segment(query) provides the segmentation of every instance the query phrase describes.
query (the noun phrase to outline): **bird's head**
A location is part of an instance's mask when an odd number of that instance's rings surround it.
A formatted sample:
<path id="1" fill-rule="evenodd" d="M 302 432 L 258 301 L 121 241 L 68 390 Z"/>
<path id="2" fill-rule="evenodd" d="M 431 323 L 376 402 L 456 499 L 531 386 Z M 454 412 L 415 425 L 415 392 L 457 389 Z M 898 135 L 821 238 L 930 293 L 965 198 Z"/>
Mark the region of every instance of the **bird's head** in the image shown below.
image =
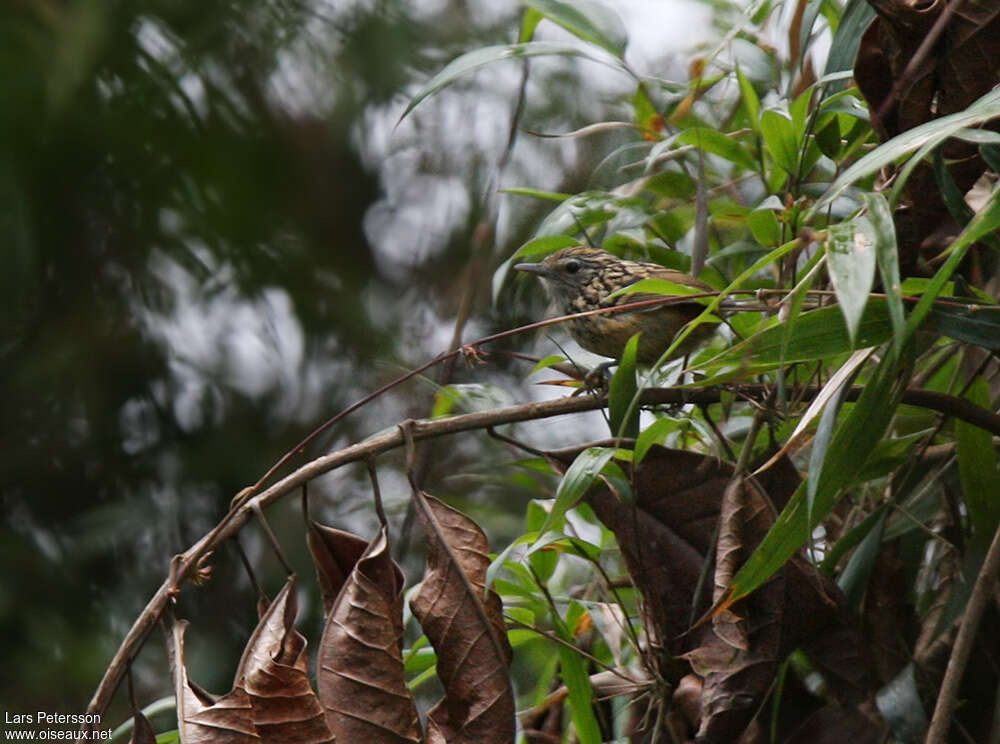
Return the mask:
<path id="1" fill-rule="evenodd" d="M 583 288 L 593 285 L 595 279 L 610 267 L 621 263 L 620 259 L 605 251 L 584 246 L 572 246 L 556 251 L 538 263 L 521 263 L 514 265 L 514 269 L 535 274 L 543 278 L 550 289 L 559 300 L 576 297 Z"/>

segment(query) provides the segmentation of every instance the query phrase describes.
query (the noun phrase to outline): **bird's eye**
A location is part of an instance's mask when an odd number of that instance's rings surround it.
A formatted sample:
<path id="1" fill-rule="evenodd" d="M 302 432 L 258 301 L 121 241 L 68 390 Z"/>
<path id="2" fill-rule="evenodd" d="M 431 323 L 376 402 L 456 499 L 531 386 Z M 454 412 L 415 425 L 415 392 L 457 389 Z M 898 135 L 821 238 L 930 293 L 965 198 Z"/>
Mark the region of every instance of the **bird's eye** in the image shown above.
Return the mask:
<path id="1" fill-rule="evenodd" d="M 575 259 L 571 259 L 564 263 L 564 269 L 566 273 L 573 274 L 578 272 L 581 268 L 581 263 Z"/>

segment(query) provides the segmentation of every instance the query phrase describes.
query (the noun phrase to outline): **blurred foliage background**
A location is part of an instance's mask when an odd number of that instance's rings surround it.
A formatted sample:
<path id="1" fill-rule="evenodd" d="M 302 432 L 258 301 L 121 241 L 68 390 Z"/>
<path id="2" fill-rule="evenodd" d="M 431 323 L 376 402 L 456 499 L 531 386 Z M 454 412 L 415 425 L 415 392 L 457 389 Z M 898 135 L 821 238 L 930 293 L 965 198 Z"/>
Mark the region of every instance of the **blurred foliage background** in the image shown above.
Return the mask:
<path id="1" fill-rule="evenodd" d="M 515 66 L 494 65 L 430 101 L 397 127 L 398 118 L 414 88 L 463 50 L 511 40 L 521 8 L 512 2 L 368 2 L 139 0 L 14 1 L 0 5 L 0 227 L 2 239 L 0 363 L 3 575 L 0 581 L 0 695 L 9 710 L 82 711 L 110 655 L 177 553 L 201 535 L 225 512 L 229 499 L 326 417 L 404 370 L 446 348 L 459 320 L 467 339 L 513 325 L 543 310 L 539 293 L 492 307 L 489 283 L 494 267 L 523 241 L 546 207 L 528 200 L 498 196 L 497 186 L 524 185 L 573 192 L 601 184 L 593 152 L 610 152 L 619 132 L 579 140 L 528 139 L 510 130 L 521 78 Z M 520 126 L 538 132 L 563 131 L 615 117 L 631 84 L 583 60 L 558 59 L 534 62 Z M 225 689 L 255 616 L 254 598 L 237 559 L 218 560 L 211 597 L 184 588 L 185 615 L 201 622 L 189 656 L 195 678 L 209 689 Z M 364 471 L 323 479 L 318 517 L 364 534 L 374 524 Z M 337 428 L 335 442 L 346 442 L 430 409 L 434 387 L 416 382 Z M 643 24 L 641 55 L 684 70 L 685 60 L 663 61 L 679 37 L 690 43 L 710 34 L 708 7 L 676 2 L 688 23 Z M 468 499 L 461 481 L 447 478 L 482 442 L 435 450 L 429 475 L 439 496 Z M 488 484 L 476 491 L 480 521 L 495 514 L 497 539 L 517 531 L 524 502 L 493 498 Z M 135 669 L 140 701 L 169 692 L 161 653 L 146 650 Z M 297 503 L 272 516 L 306 576 Z M 398 515 L 406 496 L 401 480 L 383 482 L 390 508 Z M 301 626 L 318 629 L 321 609 L 314 597 Z M 267 549 L 250 534 L 242 539 L 252 558 Z M 506 360 L 497 358 L 485 377 L 508 375 Z M 654 3 L 621 3 L 626 19 Z M 716 21 L 734 8 L 716 1 Z"/>

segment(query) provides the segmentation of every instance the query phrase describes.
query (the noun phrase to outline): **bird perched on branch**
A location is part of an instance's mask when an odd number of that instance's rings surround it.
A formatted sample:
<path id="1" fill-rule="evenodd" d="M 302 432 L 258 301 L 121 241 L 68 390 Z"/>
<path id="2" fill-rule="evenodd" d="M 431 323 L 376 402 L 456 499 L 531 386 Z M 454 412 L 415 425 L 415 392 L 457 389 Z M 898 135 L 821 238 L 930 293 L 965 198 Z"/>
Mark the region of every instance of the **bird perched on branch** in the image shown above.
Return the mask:
<path id="1" fill-rule="evenodd" d="M 582 246 L 572 246 L 552 253 L 541 262 L 515 264 L 514 269 L 535 274 L 542 278 L 565 315 L 603 308 L 614 307 L 664 296 L 655 294 L 631 293 L 608 296 L 643 279 L 658 279 L 710 293 L 712 288 L 694 277 L 653 263 L 625 260 L 603 250 Z M 569 332 L 582 348 L 602 356 L 619 358 L 630 337 L 641 331 L 637 353 L 637 363 L 648 366 L 654 364 L 667 349 L 681 329 L 704 310 L 704 306 L 692 300 L 574 318 L 566 322 Z M 714 332 L 714 324 L 702 324 L 695 328 L 674 353 L 672 359 L 689 353 Z"/>

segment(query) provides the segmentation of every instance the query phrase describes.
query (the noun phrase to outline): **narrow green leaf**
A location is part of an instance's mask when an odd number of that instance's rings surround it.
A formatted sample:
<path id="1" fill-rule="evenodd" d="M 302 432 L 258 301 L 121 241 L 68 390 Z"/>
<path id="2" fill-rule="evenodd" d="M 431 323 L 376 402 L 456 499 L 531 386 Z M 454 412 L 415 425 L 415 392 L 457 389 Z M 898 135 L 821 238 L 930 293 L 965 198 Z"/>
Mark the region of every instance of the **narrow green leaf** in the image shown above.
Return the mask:
<path id="1" fill-rule="evenodd" d="M 994 189 L 988 202 L 981 211 L 973 217 L 948 249 L 950 255 L 934 276 L 908 318 L 906 326 L 906 337 L 909 338 L 916 330 L 933 307 L 933 303 L 963 258 L 968 247 L 982 236 L 1000 228 L 1000 183 Z"/>
<path id="2" fill-rule="evenodd" d="M 559 0 L 521 0 L 524 5 L 540 13 L 582 40 L 592 43 L 619 57 L 623 56 L 627 42 L 625 28 L 619 16 L 611 7 L 592 0 L 574 0 L 570 3 Z"/>
<path id="3" fill-rule="evenodd" d="M 401 121 L 423 100 L 441 90 L 467 74 L 483 66 L 504 60 L 535 56 L 549 56 L 554 55 L 586 57 L 607 64 L 607 58 L 594 57 L 579 47 L 571 45 L 546 42 L 528 42 L 519 44 L 488 46 L 463 54 L 448 64 L 417 92 L 410 101 L 400 118 Z M 618 65 L 616 69 L 625 69 Z"/>
<path id="4" fill-rule="evenodd" d="M 834 544 L 825 557 L 820 567 L 823 572 L 829 575 L 833 574 L 842 557 L 850 550 L 862 542 L 876 524 L 886 514 L 886 508 L 883 506 L 870 513 L 863 521 L 850 530 Z"/>
<path id="5" fill-rule="evenodd" d="M 692 127 L 680 132 L 675 141 L 682 144 L 692 145 L 709 153 L 714 154 L 750 170 L 756 170 L 756 162 L 747 148 L 741 143 L 717 130 L 705 127 Z"/>
<path id="6" fill-rule="evenodd" d="M 567 689 L 572 721 L 580 744 L 601 744 L 602 739 L 599 726 L 592 707 L 593 692 L 585 663 L 581 656 L 573 650 L 560 644 L 558 648 L 562 679 Z M 570 643 L 572 638 L 565 638 Z"/>
<path id="7" fill-rule="evenodd" d="M 842 493 L 851 486 L 869 454 L 884 435 L 901 397 L 904 386 L 899 382 L 898 363 L 889 355 L 881 361 L 872 379 L 865 386 L 860 398 L 834 433 L 817 487 L 810 521 L 805 482 L 801 484 L 761 543 L 733 579 L 730 600 L 734 601 L 754 591 L 770 578 L 810 537 L 810 523 L 818 523 L 825 519 L 836 505 Z"/>
<path id="8" fill-rule="evenodd" d="M 550 235 L 532 239 L 523 245 L 514 253 L 513 258 L 519 261 L 527 259 L 538 260 L 560 249 L 579 244 L 580 240 L 572 236 L 566 235 Z"/>
<path id="9" fill-rule="evenodd" d="M 993 534 L 1000 519 L 1000 475 L 997 470 L 997 457 L 990 433 L 964 421 L 956 420 L 955 427 L 957 446 L 957 457 L 965 502 L 975 535 L 988 537 Z M 991 409 L 989 384 L 980 375 L 975 380 L 964 397 L 971 402 L 987 410 Z"/>
<path id="10" fill-rule="evenodd" d="M 546 201 L 563 202 L 570 198 L 572 194 L 560 192 L 553 192 L 525 187 L 507 187 L 509 188 L 499 189 L 499 193 L 530 197 Z"/>
<path id="11" fill-rule="evenodd" d="M 678 428 L 678 422 L 668 418 L 660 418 L 655 421 L 638 435 L 634 450 L 633 463 L 635 467 L 642 461 L 653 445 L 662 443 L 666 435 Z"/>
<path id="12" fill-rule="evenodd" d="M 737 376 L 749 376 L 778 366 L 821 359 L 852 351 L 856 347 L 863 348 L 883 343 L 891 338 L 892 331 L 884 300 L 873 298 L 866 306 L 857 328 L 856 344 L 852 344 L 840 308 L 828 307 L 804 313 L 797 317 L 794 327 L 789 332 L 788 325 L 772 321 L 756 334 L 698 366 L 707 373 L 717 373 L 729 367 L 736 367 L 737 371 L 699 381 L 699 385 L 713 384 Z"/>
<path id="13" fill-rule="evenodd" d="M 830 225 L 828 232 L 828 240 L 825 246 L 829 273 L 852 341 L 856 340 L 858 327 L 871 290 L 875 273 L 877 236 L 873 225 L 867 217 L 861 216 L 849 221 Z"/>
<path id="14" fill-rule="evenodd" d="M 528 376 L 557 364 L 567 361 L 567 359 L 560 355 L 547 355 L 538 361 L 528 374 Z"/>
<path id="15" fill-rule="evenodd" d="M 824 72 L 828 74 L 853 69 L 861 38 L 865 30 L 875 16 L 875 12 L 866 0 L 849 0 L 843 11 L 839 25 L 834 36 Z"/>
<path id="16" fill-rule="evenodd" d="M 973 306 L 967 307 L 933 307 L 928 316 L 928 321 L 940 333 L 955 339 L 981 346 L 992 351 L 1000 351 L 1000 313 L 995 305 L 987 308 Z"/>
<path id="17" fill-rule="evenodd" d="M 857 180 L 873 173 L 903 157 L 927 145 L 934 146 L 960 130 L 1000 116 L 1000 88 L 987 93 L 963 111 L 935 119 L 905 131 L 881 145 L 847 168 L 830 186 L 825 193 L 813 206 L 806 215 L 806 220 L 813 218 L 817 213 L 842 194 L 845 189 Z"/>
<path id="18" fill-rule="evenodd" d="M 760 100 L 755 90 L 749 80 L 744 74 L 738 64 L 736 70 L 736 74 L 741 94 L 741 99 L 749 121 L 751 126 L 755 132 L 760 133 Z"/>
<path id="19" fill-rule="evenodd" d="M 560 482 L 555 495 L 553 505 L 540 532 L 547 532 L 570 509 L 581 500 L 605 466 L 615 454 L 615 448 L 597 447 L 590 447 L 581 452 L 567 470 Z"/>
<path id="20" fill-rule="evenodd" d="M 893 353 L 898 356 L 902 349 L 905 329 L 905 315 L 902 301 L 901 282 L 898 255 L 898 248 L 893 217 L 888 202 L 880 192 L 865 193 L 862 197 L 875 232 L 877 263 L 887 301 L 887 306 L 893 329 Z"/>
<path id="21" fill-rule="evenodd" d="M 796 132 L 795 126 L 790 118 L 784 114 L 773 109 L 767 109 L 761 115 L 761 132 L 766 148 L 778 165 L 788 174 L 794 174 L 797 169 L 799 150 L 799 139 Z"/>
<path id="22" fill-rule="evenodd" d="M 541 13 L 533 9 L 529 8 L 525 10 L 522 18 L 518 38 L 518 43 L 525 43 L 531 41 L 537 26 L 543 17 Z"/>
<path id="23" fill-rule="evenodd" d="M 806 483 L 807 522 L 810 529 L 815 525 L 814 516 L 814 509 L 821 475 L 824 467 L 826 455 L 835 429 L 836 423 L 843 401 L 844 395 L 849 386 L 849 381 L 854 377 L 853 373 L 841 386 L 836 389 L 822 412 L 810 453 L 809 466 Z"/>
<path id="24" fill-rule="evenodd" d="M 838 586 L 843 590 L 850 607 L 854 612 L 858 611 L 879 554 L 884 531 L 887 512 L 880 509 L 880 516 L 875 522 L 872 528 L 860 543 L 838 579 Z"/>
<path id="25" fill-rule="evenodd" d="M 636 333 L 627 341 L 616 371 L 610 382 L 608 400 L 611 437 L 634 438 L 638 436 L 640 411 L 635 402 L 638 390 L 636 375 L 636 356 L 640 333 Z"/>
<path id="26" fill-rule="evenodd" d="M 620 295 L 641 293 L 646 294 L 660 295 L 668 297 L 705 294 L 705 290 L 701 288 L 673 282 L 663 279 L 650 278 L 643 279 L 628 286 L 617 290 L 608 295 L 609 299 Z"/>

